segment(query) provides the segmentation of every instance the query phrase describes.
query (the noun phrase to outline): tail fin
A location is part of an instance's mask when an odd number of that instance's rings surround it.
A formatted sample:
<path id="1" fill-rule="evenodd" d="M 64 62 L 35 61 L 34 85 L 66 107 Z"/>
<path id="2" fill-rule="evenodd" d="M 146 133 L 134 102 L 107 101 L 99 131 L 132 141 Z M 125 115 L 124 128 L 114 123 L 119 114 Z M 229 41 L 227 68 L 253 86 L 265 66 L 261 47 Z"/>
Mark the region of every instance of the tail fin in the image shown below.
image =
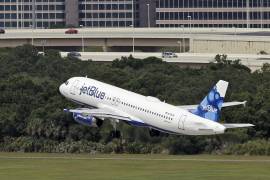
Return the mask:
<path id="1" fill-rule="evenodd" d="M 207 119 L 214 121 L 218 121 L 220 116 L 221 108 L 224 101 L 225 96 L 227 89 L 229 83 L 225 81 L 221 80 L 212 88 L 212 89 L 199 105 L 197 108 L 197 109 L 190 111 L 194 114 Z"/>

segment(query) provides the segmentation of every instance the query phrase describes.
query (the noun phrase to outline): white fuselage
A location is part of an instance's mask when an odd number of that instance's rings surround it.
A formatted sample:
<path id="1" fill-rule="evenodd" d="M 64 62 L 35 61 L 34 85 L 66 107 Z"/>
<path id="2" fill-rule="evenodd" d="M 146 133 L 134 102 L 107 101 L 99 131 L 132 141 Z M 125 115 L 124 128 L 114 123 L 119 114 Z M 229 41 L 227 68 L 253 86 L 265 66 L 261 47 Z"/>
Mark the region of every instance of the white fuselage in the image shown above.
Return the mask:
<path id="1" fill-rule="evenodd" d="M 193 114 L 188 111 L 161 101 L 153 97 L 148 97 L 131 92 L 102 82 L 87 78 L 81 77 L 75 77 L 68 80 L 68 84 L 62 84 L 59 89 L 62 95 L 75 102 L 97 108 L 111 110 L 130 118 L 135 125 L 144 126 L 165 132 L 178 134 L 195 135 L 205 135 L 220 134 L 224 133 L 225 127 L 217 122 L 202 118 Z"/>

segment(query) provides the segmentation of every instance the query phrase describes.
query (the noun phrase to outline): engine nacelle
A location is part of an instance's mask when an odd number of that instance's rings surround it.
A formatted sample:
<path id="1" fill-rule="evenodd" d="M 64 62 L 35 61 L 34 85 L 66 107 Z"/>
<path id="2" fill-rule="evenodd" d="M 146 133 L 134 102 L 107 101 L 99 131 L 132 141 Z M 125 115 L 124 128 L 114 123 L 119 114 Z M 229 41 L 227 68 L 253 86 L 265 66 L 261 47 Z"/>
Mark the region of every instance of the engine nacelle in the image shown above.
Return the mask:
<path id="1" fill-rule="evenodd" d="M 73 113 L 73 117 L 75 121 L 83 125 L 85 125 L 91 127 L 100 127 L 103 123 L 103 121 L 92 116 L 84 115 L 80 113 Z"/>

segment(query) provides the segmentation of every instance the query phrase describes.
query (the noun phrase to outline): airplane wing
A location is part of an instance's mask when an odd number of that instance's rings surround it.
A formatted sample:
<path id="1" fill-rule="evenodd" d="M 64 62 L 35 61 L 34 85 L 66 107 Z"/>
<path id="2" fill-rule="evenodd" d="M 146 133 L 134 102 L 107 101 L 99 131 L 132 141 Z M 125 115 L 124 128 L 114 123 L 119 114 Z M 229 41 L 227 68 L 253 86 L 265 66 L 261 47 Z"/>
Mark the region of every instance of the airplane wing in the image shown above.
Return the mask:
<path id="1" fill-rule="evenodd" d="M 228 129 L 237 128 L 252 127 L 254 127 L 254 125 L 252 124 L 221 124 Z"/>
<path id="2" fill-rule="evenodd" d="M 75 109 L 64 109 L 65 112 L 75 113 L 80 114 L 83 116 L 92 116 L 103 120 L 103 119 L 107 118 L 112 119 L 126 121 L 130 123 L 140 124 L 144 124 L 144 122 L 134 117 L 130 116 L 129 115 L 124 113 L 120 113 L 110 109 L 94 109 L 82 108 L 79 108 Z"/>
<path id="3" fill-rule="evenodd" d="M 226 102 L 222 104 L 222 107 L 227 107 L 241 105 L 245 106 L 247 101 L 240 102 L 236 101 L 232 102 Z M 183 105 L 179 106 L 176 106 L 182 109 L 189 110 L 193 110 L 197 109 L 198 105 Z"/>

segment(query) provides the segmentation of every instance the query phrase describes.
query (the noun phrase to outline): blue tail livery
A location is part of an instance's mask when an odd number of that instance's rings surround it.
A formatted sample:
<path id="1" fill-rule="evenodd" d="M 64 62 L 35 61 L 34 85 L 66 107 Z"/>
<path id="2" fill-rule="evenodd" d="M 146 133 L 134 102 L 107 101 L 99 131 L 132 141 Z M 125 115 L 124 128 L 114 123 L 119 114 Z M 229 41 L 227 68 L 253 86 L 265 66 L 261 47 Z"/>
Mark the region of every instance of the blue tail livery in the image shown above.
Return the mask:
<path id="1" fill-rule="evenodd" d="M 208 94 L 198 106 L 197 109 L 193 110 L 191 110 L 192 113 L 199 116 L 216 122 L 219 120 L 220 116 L 221 109 L 224 102 L 224 100 L 228 85 L 228 82 L 221 80 L 211 89 L 211 90 Z"/>

